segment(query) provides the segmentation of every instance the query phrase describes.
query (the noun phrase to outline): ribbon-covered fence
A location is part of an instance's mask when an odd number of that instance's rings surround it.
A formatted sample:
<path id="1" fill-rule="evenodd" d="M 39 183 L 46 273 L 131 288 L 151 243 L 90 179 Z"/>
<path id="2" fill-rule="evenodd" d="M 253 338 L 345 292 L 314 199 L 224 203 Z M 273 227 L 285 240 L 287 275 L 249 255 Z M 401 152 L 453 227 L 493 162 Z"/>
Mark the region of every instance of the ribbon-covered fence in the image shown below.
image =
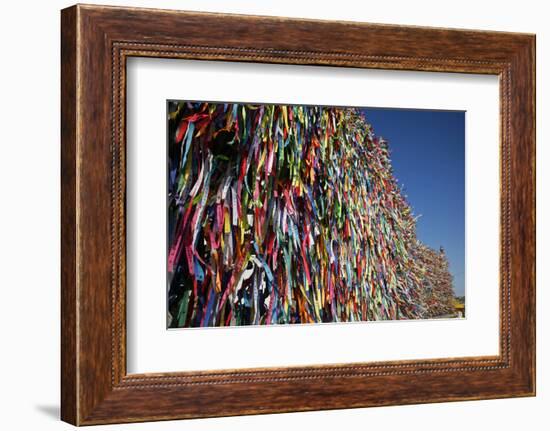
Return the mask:
<path id="1" fill-rule="evenodd" d="M 443 283 L 448 291 L 448 269 L 437 256 L 425 249 L 416 238 L 414 217 L 393 174 L 387 142 L 375 136 L 359 109 L 334 107 L 170 102 L 168 117 L 168 322 L 170 327 L 191 327 L 363 321 L 424 318 L 447 312 L 447 298 L 432 294 Z"/>

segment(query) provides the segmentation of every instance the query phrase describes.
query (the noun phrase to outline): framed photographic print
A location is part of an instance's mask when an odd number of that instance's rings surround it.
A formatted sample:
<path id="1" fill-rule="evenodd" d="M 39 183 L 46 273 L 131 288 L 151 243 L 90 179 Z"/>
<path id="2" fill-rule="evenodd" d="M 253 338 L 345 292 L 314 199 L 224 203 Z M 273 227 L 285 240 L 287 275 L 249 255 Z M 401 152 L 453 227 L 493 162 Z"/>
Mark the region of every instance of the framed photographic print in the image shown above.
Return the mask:
<path id="1" fill-rule="evenodd" d="M 80 425 L 526 396 L 535 395 L 535 36 L 522 34 L 80 5 L 62 10 L 62 401 L 62 420 Z"/>

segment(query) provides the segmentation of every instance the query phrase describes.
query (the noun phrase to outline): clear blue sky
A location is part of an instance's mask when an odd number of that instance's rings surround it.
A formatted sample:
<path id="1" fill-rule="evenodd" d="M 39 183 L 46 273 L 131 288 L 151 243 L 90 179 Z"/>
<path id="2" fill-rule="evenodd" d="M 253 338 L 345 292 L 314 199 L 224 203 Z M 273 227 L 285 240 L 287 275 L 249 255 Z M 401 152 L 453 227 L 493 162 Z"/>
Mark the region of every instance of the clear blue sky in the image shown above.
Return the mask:
<path id="1" fill-rule="evenodd" d="M 437 250 L 442 246 L 445 250 L 449 259 L 451 272 L 453 276 L 455 293 L 459 296 L 464 295 L 465 287 L 465 112 L 399 109 L 363 108 L 366 119 L 373 127 L 375 134 L 388 140 L 395 177 L 403 187 L 404 193 L 415 215 L 421 215 L 417 222 L 417 237 L 425 244 Z"/>

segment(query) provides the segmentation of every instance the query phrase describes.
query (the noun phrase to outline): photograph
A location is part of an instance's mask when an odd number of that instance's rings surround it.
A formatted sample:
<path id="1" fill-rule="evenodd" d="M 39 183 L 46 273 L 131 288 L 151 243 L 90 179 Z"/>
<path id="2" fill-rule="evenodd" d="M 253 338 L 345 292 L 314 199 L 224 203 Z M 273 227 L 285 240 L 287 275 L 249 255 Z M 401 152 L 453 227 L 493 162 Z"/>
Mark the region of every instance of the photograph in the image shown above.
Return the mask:
<path id="1" fill-rule="evenodd" d="M 238 326 L 362 322 L 390 320 L 465 318 L 465 111 L 271 104 L 264 103 L 167 100 L 167 136 L 158 138 L 167 140 L 167 328 L 233 327 Z"/>
<path id="2" fill-rule="evenodd" d="M 362 426 L 429 430 L 477 428 L 482 423 L 504 431 L 544 422 L 549 399 L 539 389 L 550 382 L 539 366 L 544 363 L 544 305 L 536 297 L 545 280 L 539 264 L 544 200 L 537 202 L 538 160 L 536 137 L 545 128 L 545 98 L 535 90 L 545 86 L 544 58 L 550 35 L 541 4 L 529 0 L 510 8 L 466 0 L 451 11 L 434 1 L 387 3 L 311 2 L 197 2 L 181 5 L 120 0 L 106 5 L 36 2 L 33 12 L 13 1 L 18 17 L 6 20 L 9 65 L 5 68 L 7 104 L 6 168 L 6 229 L 9 261 L 5 291 L 21 306 L 7 307 L 3 326 L 8 340 L 8 392 L 10 403 L 5 429 L 59 429 L 63 427 L 120 424 L 120 428 L 181 429 L 183 419 L 192 427 L 248 430 L 327 429 Z M 38 282 L 24 283 L 30 267 Z"/>

